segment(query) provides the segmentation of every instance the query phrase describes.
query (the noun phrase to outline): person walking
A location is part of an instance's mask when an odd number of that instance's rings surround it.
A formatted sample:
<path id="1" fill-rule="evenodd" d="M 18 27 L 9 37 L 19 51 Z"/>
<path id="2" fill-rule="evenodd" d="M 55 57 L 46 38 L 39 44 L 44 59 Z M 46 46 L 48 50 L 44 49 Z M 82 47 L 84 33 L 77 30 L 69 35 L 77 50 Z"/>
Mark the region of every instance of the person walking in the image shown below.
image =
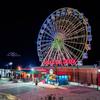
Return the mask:
<path id="1" fill-rule="evenodd" d="M 0 75 L 0 80 L 1 78 L 1 73 Z"/>
<path id="2" fill-rule="evenodd" d="M 36 77 L 35 85 L 37 86 L 38 85 L 38 81 Z"/>

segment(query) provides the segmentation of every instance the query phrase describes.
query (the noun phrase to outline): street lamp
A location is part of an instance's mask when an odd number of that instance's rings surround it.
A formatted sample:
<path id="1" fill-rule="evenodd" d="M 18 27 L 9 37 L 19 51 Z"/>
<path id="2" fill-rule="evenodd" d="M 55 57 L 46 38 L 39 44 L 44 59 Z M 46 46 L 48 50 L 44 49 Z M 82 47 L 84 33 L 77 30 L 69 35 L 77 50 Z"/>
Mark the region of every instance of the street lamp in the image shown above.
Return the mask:
<path id="1" fill-rule="evenodd" d="M 9 62 L 10 67 L 13 63 L 14 62 Z"/>
<path id="2" fill-rule="evenodd" d="M 31 71 L 34 71 L 34 68 L 31 68 Z"/>
<path id="3" fill-rule="evenodd" d="M 34 68 L 31 68 L 32 74 L 32 81 L 34 81 Z"/>
<path id="4" fill-rule="evenodd" d="M 8 65 L 12 67 L 9 69 L 13 70 L 12 69 L 13 62 L 9 62 Z"/>

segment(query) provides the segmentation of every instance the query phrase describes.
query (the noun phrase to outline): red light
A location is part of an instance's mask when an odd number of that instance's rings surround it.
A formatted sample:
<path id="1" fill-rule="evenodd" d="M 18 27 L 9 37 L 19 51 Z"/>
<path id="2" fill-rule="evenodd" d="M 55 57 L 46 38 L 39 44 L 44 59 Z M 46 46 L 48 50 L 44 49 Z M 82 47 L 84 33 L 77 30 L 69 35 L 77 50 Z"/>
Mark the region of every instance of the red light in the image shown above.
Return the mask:
<path id="1" fill-rule="evenodd" d="M 60 64 L 69 64 L 73 65 L 76 64 L 76 59 L 63 59 L 65 60 L 60 61 L 62 60 L 45 60 L 44 63 L 46 65 L 53 64 L 57 64 L 55 65 Z"/>

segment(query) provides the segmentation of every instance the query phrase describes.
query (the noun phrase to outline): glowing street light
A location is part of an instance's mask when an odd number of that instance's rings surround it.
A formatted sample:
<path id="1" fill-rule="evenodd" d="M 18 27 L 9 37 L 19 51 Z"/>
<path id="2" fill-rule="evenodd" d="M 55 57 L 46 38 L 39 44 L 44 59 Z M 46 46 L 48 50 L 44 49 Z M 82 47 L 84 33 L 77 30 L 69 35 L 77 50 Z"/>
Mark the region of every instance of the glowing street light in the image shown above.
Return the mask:
<path id="1" fill-rule="evenodd" d="M 34 81 L 34 68 L 31 68 L 32 74 L 33 74 L 32 77 L 32 81 Z"/>
<path id="2" fill-rule="evenodd" d="M 31 71 L 34 71 L 34 68 L 31 68 Z"/>
<path id="3" fill-rule="evenodd" d="M 13 62 L 9 62 L 10 67 L 12 64 L 13 66 Z"/>
<path id="4" fill-rule="evenodd" d="M 9 69 L 13 70 L 12 69 L 13 62 L 9 62 L 8 64 L 11 68 Z"/>

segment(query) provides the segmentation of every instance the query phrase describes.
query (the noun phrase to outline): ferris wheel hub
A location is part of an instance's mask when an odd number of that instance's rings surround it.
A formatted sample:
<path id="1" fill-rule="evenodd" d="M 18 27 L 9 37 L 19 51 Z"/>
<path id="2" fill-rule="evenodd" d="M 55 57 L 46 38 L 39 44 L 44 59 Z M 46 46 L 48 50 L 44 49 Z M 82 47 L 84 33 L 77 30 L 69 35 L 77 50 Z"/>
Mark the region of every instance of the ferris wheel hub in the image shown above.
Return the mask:
<path id="1" fill-rule="evenodd" d="M 55 38 L 52 44 L 52 47 L 57 49 L 62 48 L 64 42 L 63 39 L 63 34 L 59 33 L 58 33 Z"/>

